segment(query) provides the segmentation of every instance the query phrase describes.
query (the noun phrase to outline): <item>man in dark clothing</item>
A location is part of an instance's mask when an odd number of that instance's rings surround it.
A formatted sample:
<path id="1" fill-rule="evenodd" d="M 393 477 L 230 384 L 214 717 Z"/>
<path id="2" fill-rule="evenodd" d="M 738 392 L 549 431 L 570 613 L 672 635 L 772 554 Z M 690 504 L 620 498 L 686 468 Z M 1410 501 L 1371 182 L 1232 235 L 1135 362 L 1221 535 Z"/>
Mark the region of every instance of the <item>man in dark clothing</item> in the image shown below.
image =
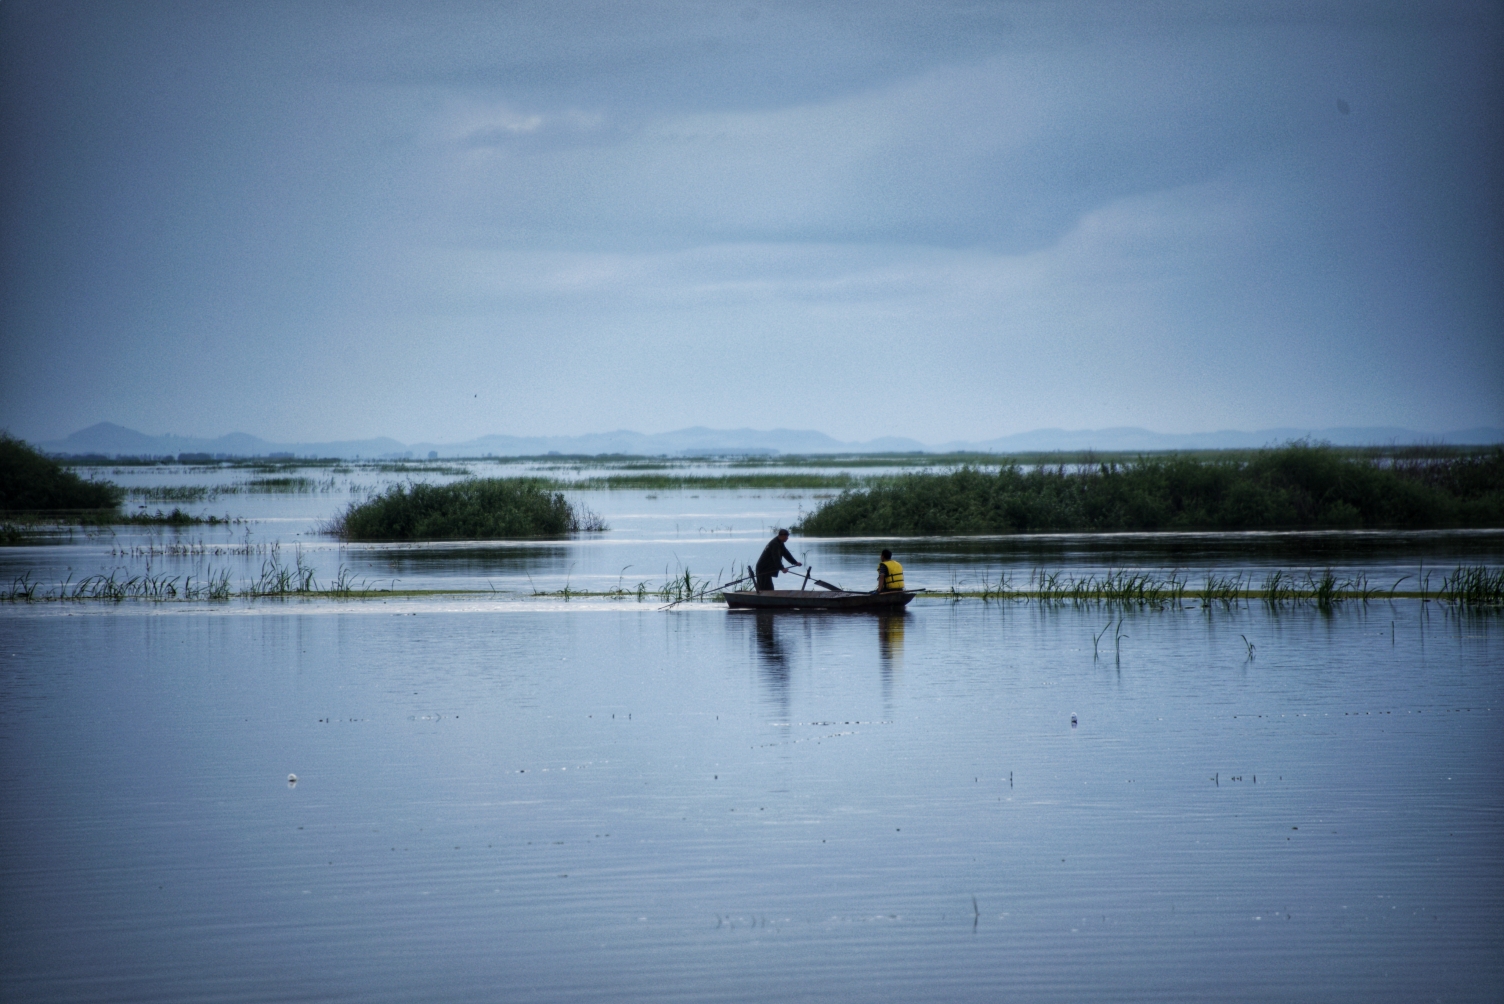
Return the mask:
<path id="1" fill-rule="evenodd" d="M 777 534 L 765 547 L 755 566 L 757 591 L 770 591 L 775 588 L 772 579 L 784 570 L 782 562 L 786 560 L 791 567 L 801 565 L 787 549 L 786 544 L 790 532 L 786 529 L 779 529 Z"/>

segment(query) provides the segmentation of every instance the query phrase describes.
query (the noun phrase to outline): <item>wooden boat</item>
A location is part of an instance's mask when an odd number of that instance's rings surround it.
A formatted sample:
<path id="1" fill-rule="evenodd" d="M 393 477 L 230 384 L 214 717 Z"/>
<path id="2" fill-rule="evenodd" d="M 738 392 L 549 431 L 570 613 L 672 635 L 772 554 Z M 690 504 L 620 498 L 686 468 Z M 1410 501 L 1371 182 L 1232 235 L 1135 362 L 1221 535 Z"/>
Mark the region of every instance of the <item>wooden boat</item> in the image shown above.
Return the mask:
<path id="1" fill-rule="evenodd" d="M 723 594 L 730 609 L 780 610 L 849 610 L 882 611 L 901 610 L 918 594 L 914 591 L 860 592 L 809 589 L 805 590 L 728 591 Z"/>

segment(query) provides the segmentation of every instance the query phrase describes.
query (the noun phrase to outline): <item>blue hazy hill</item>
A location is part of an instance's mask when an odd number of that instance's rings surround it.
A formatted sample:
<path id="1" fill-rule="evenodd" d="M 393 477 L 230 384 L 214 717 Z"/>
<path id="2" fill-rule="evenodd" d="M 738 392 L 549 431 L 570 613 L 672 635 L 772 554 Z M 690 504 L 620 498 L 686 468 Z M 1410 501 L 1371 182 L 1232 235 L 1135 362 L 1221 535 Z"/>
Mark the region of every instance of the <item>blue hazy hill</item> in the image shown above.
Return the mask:
<path id="1" fill-rule="evenodd" d="M 963 452 L 1021 453 L 1092 449 L 1104 451 L 1147 451 L 1260 447 L 1305 438 L 1340 445 L 1428 444 L 1483 445 L 1504 442 L 1504 429 L 1485 427 L 1437 433 L 1393 427 L 1279 428 L 1248 432 L 1234 430 L 1170 435 L 1133 427 L 1087 430 L 1042 429 L 978 441 L 954 441 L 933 445 L 897 436 L 857 442 L 842 441 L 815 430 L 691 428 L 649 435 L 628 430 L 572 436 L 525 437 L 496 434 L 453 443 L 404 443 L 388 437 L 325 442 L 273 442 L 240 432 L 213 438 L 147 434 L 103 421 L 59 440 L 35 444 L 44 451 L 57 456 L 173 456 L 186 453 L 230 457 L 266 456 L 280 453 L 303 457 L 371 458 L 436 455 L 440 457 L 617 454 L 684 456 L 727 454 L 785 454 Z"/>

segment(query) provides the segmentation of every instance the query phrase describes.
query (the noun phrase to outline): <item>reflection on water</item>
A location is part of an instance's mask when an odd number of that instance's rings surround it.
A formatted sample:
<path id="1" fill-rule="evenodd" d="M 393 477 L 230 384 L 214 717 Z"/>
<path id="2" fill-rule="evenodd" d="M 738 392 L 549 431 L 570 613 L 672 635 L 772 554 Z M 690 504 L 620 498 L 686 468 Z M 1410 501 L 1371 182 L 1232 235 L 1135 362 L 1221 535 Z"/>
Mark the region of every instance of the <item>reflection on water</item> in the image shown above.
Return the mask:
<path id="1" fill-rule="evenodd" d="M 351 1000 L 1002 1000 L 1498 1000 L 1504 990 L 1500 919 L 1504 914 L 1504 796 L 1495 778 L 1504 746 L 1504 619 L 1408 601 L 1316 609 L 1125 610 L 1121 659 L 1092 658 L 1100 608 L 976 603 L 918 605 L 905 616 L 656 611 L 647 607 L 332 603 L 180 615 L 142 607 L 8 608 L 0 618 L 0 994 L 15 1001 Z"/>
<path id="2" fill-rule="evenodd" d="M 758 671 L 768 703 L 775 708 L 777 717 L 787 719 L 789 712 L 789 692 L 790 668 L 779 640 L 778 631 L 780 619 L 786 625 L 790 622 L 773 611 L 755 611 L 752 615 L 754 621 L 753 634 L 756 646 Z M 746 619 L 744 615 L 737 615 L 738 620 Z"/>
<path id="3" fill-rule="evenodd" d="M 895 613 L 884 613 L 877 616 L 879 664 L 882 682 L 883 703 L 885 712 L 891 714 L 893 706 L 893 692 L 895 681 L 902 671 L 905 626 L 910 615 L 905 609 Z"/>
<path id="4" fill-rule="evenodd" d="M 896 613 L 883 613 L 877 615 L 879 647 L 880 657 L 885 669 L 898 668 L 902 661 L 904 634 L 904 629 L 908 616 L 907 611 L 903 610 Z"/>
<path id="5" fill-rule="evenodd" d="M 903 611 L 895 613 L 800 611 L 762 611 L 730 613 L 728 624 L 744 630 L 749 622 L 757 669 L 767 703 L 776 716 L 786 719 L 790 712 L 790 688 L 797 661 L 791 654 L 789 639 L 796 639 L 798 650 L 809 651 L 816 648 L 821 635 L 836 631 L 832 623 L 841 623 L 843 636 L 858 640 L 868 637 L 875 639 L 875 664 L 882 688 L 883 707 L 891 708 L 894 681 L 902 670 L 905 628 L 910 615 Z"/>

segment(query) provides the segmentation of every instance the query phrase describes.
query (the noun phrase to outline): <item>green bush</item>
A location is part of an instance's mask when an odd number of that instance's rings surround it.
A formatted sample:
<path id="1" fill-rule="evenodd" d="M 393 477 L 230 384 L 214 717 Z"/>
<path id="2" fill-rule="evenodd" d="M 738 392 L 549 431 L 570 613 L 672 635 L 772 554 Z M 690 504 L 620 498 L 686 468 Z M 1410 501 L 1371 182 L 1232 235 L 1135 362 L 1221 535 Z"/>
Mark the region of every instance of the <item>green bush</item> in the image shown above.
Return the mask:
<path id="1" fill-rule="evenodd" d="M 948 474 L 908 474 L 831 500 L 807 517 L 799 530 L 814 535 L 953 535 L 1057 531 L 1230 530 L 1316 528 L 1504 527 L 1504 449 L 1482 456 L 1440 457 L 1422 463 L 1388 464 L 1343 455 L 1332 447 L 1301 442 L 1245 455 L 1204 458 L 1181 456 L 1147 457 L 1134 462 L 1033 469 L 1005 466 L 993 474 L 968 467 Z"/>
<path id="2" fill-rule="evenodd" d="M 586 510 L 576 510 L 561 493 L 548 490 L 545 482 L 532 479 L 491 479 L 466 479 L 441 486 L 424 483 L 394 485 L 385 492 L 363 503 L 354 503 L 327 528 L 330 532 L 350 540 L 496 539 L 559 536 L 577 530 L 605 530 L 598 517 Z"/>
<path id="3" fill-rule="evenodd" d="M 124 491 L 113 483 L 85 480 L 16 438 L 0 432 L 0 512 L 30 512 L 41 513 L 86 510 L 112 510 L 118 507 L 124 495 Z"/>

